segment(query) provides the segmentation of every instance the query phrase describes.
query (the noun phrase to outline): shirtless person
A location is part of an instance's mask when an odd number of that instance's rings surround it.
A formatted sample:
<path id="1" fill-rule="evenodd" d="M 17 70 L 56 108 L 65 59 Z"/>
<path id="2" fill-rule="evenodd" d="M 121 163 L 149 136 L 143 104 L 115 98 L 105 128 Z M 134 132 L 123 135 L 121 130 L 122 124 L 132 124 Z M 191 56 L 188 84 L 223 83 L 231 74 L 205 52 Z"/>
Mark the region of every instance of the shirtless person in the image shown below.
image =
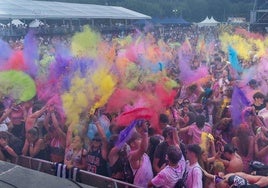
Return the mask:
<path id="1" fill-rule="evenodd" d="M 203 171 L 205 176 L 209 178 L 214 180 L 216 188 L 238 187 L 251 187 L 251 188 L 267 187 L 268 185 L 268 177 L 264 176 L 259 176 L 247 174 L 243 172 L 230 173 L 225 175 L 223 174 L 225 173 L 220 173 L 217 175 L 213 175 L 208 173 L 204 170 L 202 168 L 202 172 Z"/>
<path id="2" fill-rule="evenodd" d="M 224 147 L 223 155 L 227 160 L 220 158 L 219 152 L 216 157 L 216 159 L 220 160 L 224 164 L 226 173 L 230 173 L 241 172 L 243 171 L 243 163 L 242 159 L 235 151 L 234 147 L 230 144 L 226 144 Z"/>
<path id="3" fill-rule="evenodd" d="M 230 181 L 232 178 L 229 177 L 239 176 L 248 181 L 250 185 L 256 185 L 260 187 L 264 187 L 268 186 L 268 177 L 266 176 L 253 175 L 247 174 L 243 172 L 236 172 L 238 173 L 233 173 L 225 175 L 225 178 L 223 179 L 226 179 Z"/>

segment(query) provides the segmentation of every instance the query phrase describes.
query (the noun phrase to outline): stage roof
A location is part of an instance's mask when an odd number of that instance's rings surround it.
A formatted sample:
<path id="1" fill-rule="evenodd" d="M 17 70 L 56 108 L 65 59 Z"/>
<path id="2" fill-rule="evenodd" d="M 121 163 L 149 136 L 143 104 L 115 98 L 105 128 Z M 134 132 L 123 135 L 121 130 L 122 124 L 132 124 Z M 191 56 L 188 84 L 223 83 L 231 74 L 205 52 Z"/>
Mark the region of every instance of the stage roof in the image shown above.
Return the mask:
<path id="1" fill-rule="evenodd" d="M 97 18 L 104 19 L 151 19 L 151 17 L 122 7 L 114 6 L 108 6 L 88 4 L 67 3 L 46 1 L 19 0 L 0 0 L 0 19 L 61 19 L 99 19 Z"/>

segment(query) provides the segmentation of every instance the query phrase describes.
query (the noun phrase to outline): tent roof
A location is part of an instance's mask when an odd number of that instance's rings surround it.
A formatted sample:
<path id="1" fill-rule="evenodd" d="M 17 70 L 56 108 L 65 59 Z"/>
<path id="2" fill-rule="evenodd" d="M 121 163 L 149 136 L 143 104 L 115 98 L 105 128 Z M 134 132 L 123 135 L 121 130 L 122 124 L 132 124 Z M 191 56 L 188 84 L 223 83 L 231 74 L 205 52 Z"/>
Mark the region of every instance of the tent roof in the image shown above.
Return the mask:
<path id="1" fill-rule="evenodd" d="M 198 23 L 206 23 L 210 22 L 210 19 L 208 17 L 208 16 L 202 21 Z"/>
<path id="2" fill-rule="evenodd" d="M 186 21 L 181 17 L 177 18 L 154 18 L 151 20 L 140 20 L 134 23 L 136 24 L 140 24 L 140 25 L 149 23 L 158 24 L 164 25 L 167 24 L 174 24 L 189 25 L 190 23 Z"/>
<path id="3" fill-rule="evenodd" d="M 186 21 L 181 17 L 177 18 L 172 18 L 156 19 L 151 20 L 156 24 L 188 24 L 190 23 Z"/>
<path id="4" fill-rule="evenodd" d="M 73 19 L 84 18 L 88 19 L 93 18 L 126 19 L 151 19 L 151 17 L 128 9 L 122 7 L 112 6 L 107 6 L 88 4 L 67 3 L 55 2 L 42 1 L 22 0 L 0 0 L 0 19 L 36 19 L 40 18 L 61 19 Z"/>
<path id="5" fill-rule="evenodd" d="M 206 17 L 205 19 L 197 24 L 199 27 L 208 26 L 215 26 L 221 22 L 216 21 L 213 17 L 210 18 Z"/>
<path id="6" fill-rule="evenodd" d="M 216 21 L 213 16 L 210 18 L 210 22 L 213 23 L 221 23 L 217 21 Z"/>
<path id="7" fill-rule="evenodd" d="M 40 27 L 38 26 L 44 25 L 44 23 L 37 19 L 33 20 L 30 24 L 29 22 L 29 27 L 35 28 L 36 27 Z"/>
<path id="8" fill-rule="evenodd" d="M 17 26 L 20 25 L 27 25 L 25 23 L 18 19 L 13 19 L 11 22 L 12 24 Z"/>

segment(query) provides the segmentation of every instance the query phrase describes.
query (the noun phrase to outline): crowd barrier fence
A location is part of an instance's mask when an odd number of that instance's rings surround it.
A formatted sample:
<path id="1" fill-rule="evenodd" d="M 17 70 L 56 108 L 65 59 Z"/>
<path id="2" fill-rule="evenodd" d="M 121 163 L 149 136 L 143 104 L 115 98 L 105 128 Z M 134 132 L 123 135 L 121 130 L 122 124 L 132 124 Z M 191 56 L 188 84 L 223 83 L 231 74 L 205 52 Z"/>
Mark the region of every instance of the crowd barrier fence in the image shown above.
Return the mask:
<path id="1" fill-rule="evenodd" d="M 79 170 L 78 174 L 79 178 L 79 183 L 85 184 L 90 186 L 104 188 L 141 188 L 138 186 L 134 185 L 108 177 L 103 176 L 83 170 Z M 26 156 L 19 156 L 19 157 L 12 161 L 11 163 L 30 169 L 45 173 L 56 176 L 56 166 L 53 162 L 30 157 Z"/>

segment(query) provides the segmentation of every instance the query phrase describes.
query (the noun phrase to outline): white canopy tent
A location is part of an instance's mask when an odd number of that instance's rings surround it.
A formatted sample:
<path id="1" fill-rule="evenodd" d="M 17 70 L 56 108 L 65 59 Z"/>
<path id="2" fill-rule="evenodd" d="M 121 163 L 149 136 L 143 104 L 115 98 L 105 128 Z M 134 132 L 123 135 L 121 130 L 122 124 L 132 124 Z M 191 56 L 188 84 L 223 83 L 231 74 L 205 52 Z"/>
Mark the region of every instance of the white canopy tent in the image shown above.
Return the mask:
<path id="1" fill-rule="evenodd" d="M 89 4 L 67 3 L 47 1 L 22 0 L 0 0 L 0 20 L 3 19 L 57 19 L 116 19 L 151 19 L 151 17 L 122 7 L 114 6 L 108 6 Z"/>
<path id="2" fill-rule="evenodd" d="M 20 25 L 26 26 L 28 24 L 26 24 L 20 20 L 18 19 L 13 19 L 11 22 L 11 24 L 16 26 L 16 27 Z M 10 23 L 6 24 L 9 25 L 10 25 Z"/>
<path id="3" fill-rule="evenodd" d="M 43 25 L 45 24 L 41 21 L 37 19 L 33 20 L 30 24 L 29 22 L 29 27 L 31 28 L 35 28 Z"/>
<path id="4" fill-rule="evenodd" d="M 221 22 L 216 21 L 213 16 L 210 18 L 210 22 L 212 23 L 219 24 Z"/>
<path id="5" fill-rule="evenodd" d="M 204 20 L 196 24 L 200 27 L 205 27 L 216 26 L 221 22 L 216 21 L 213 17 L 209 18 L 208 19 L 208 15 Z"/>

